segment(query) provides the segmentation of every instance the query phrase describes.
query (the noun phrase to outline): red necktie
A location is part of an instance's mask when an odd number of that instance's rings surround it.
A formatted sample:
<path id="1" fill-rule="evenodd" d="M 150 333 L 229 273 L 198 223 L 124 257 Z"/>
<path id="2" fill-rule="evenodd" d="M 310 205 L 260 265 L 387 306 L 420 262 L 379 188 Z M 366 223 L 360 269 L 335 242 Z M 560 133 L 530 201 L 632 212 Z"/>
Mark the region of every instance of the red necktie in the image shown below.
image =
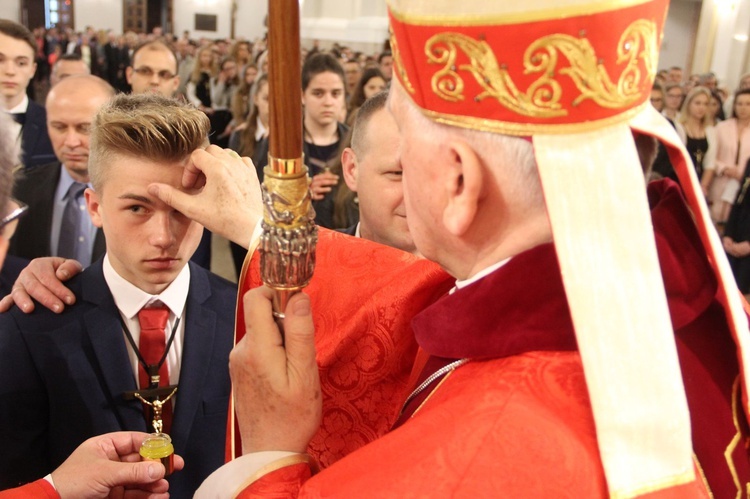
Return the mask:
<path id="1" fill-rule="evenodd" d="M 138 314 L 138 318 L 140 326 L 139 350 L 145 362 L 150 366 L 157 365 L 164 355 L 166 346 L 166 335 L 165 330 L 169 314 L 169 308 L 162 306 L 141 309 Z M 164 432 L 168 433 L 171 427 L 172 405 L 171 400 L 163 406 L 162 420 Z M 159 386 L 169 386 L 169 379 L 168 364 L 165 358 L 159 369 Z M 150 385 L 150 376 L 139 362 L 139 383 L 141 389 L 148 389 Z M 148 417 L 152 412 L 150 406 L 146 412 Z"/>

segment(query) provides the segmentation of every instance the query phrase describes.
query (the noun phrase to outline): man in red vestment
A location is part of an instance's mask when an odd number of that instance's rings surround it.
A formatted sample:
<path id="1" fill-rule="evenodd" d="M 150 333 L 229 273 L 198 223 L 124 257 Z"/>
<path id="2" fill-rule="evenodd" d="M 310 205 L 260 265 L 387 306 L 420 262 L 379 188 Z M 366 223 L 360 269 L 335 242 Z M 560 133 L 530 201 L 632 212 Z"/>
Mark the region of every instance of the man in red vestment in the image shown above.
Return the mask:
<path id="1" fill-rule="evenodd" d="M 391 403 L 403 407 L 394 430 L 344 457 L 310 479 L 311 459 L 304 454 L 322 416 L 325 424 L 325 380 L 318 377 L 310 302 L 304 294 L 293 297 L 286 311 L 284 343 L 271 316 L 270 292 L 262 287 L 247 294 L 241 309 L 246 335 L 230 359 L 245 455 L 222 468 L 205 483 L 198 497 L 329 495 L 452 495 L 528 497 L 706 497 L 743 496 L 750 474 L 745 447 L 747 401 L 741 347 L 749 335 L 738 297 L 726 278 L 728 269 L 699 198 L 700 187 L 684 161 L 677 140 L 647 106 L 666 5 L 662 2 L 572 5 L 496 2 L 421 2 L 391 1 L 395 74 L 390 107 L 401 129 L 407 219 L 419 251 L 457 277 L 456 289 L 414 318 L 413 327 L 423 354 L 411 394 Z M 661 137 L 670 147 L 692 214 L 673 185 L 652 186 L 647 199 L 630 129 Z M 189 204 L 159 187 L 161 193 L 183 212 L 230 238 L 248 238 L 250 225 L 214 220 L 210 202 Z M 220 187 L 236 172 L 205 164 L 206 190 L 190 200 L 221 199 L 225 210 L 234 213 Z M 319 251 L 328 254 L 317 270 L 323 274 L 337 255 L 357 256 L 350 245 L 323 240 Z M 360 367 L 349 371 L 354 378 L 367 366 L 340 357 L 339 365 Z M 396 317 L 406 297 L 380 307 Z M 316 335 L 326 336 L 333 320 L 316 324 Z M 359 240 L 359 252 L 376 252 L 368 242 Z M 385 280 L 390 268 L 384 267 L 369 270 Z M 370 306 L 369 297 L 347 290 Z M 358 339 L 341 333 L 342 344 Z"/>
<path id="2" fill-rule="evenodd" d="M 539 497 L 716 497 L 745 495 L 750 474 L 745 446 L 747 401 L 741 347 L 748 339 L 747 322 L 703 206 L 696 195 L 700 190 L 672 136 L 647 106 L 666 3 L 559 5 L 541 0 L 514 7 L 505 2 L 416 2 L 392 0 L 390 7 L 395 76 L 389 105 L 402 133 L 401 158 L 408 224 L 418 250 L 457 279 L 455 290 L 417 315 L 411 325 L 426 359 L 393 430 L 317 473 L 306 452 L 321 420 L 321 380 L 318 374 L 310 299 L 300 293 L 287 304 L 284 342 L 271 316 L 271 291 L 261 287 L 244 297 L 246 334 L 230 358 L 244 456 L 222 468 L 206 481 L 196 497 L 417 495 Z M 697 226 L 674 185 L 654 185 L 646 195 L 631 130 L 662 137 L 671 147 Z"/>

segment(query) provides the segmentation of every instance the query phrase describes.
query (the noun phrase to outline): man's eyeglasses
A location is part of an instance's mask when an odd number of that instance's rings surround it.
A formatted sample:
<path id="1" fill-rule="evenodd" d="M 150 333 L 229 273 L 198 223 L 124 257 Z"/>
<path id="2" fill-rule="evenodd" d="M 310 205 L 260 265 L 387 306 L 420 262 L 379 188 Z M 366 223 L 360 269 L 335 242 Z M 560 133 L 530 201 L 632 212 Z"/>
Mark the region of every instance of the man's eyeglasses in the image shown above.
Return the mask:
<path id="1" fill-rule="evenodd" d="M 147 66 L 142 67 L 136 68 L 135 67 L 133 71 L 142 76 L 147 78 L 151 78 L 156 73 L 160 80 L 166 81 L 172 79 L 177 75 L 172 73 L 167 70 L 163 70 L 156 72 L 151 68 Z"/>
<path id="2" fill-rule="evenodd" d="M 5 227 L 11 223 L 16 221 L 22 217 L 26 213 L 28 209 L 28 205 L 19 201 L 15 200 L 11 200 L 12 205 L 17 207 L 11 211 L 8 215 L 4 216 L 0 221 L 0 235 L 4 231 Z"/>

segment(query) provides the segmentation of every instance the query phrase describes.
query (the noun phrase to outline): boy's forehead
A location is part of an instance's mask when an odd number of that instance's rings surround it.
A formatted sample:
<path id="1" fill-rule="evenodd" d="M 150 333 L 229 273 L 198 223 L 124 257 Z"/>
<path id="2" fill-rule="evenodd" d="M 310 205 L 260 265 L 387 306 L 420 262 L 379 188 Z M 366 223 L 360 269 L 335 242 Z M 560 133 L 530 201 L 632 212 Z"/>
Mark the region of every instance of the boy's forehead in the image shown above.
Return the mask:
<path id="1" fill-rule="evenodd" d="M 179 170 L 180 175 L 190 160 L 190 155 L 185 156 L 183 159 L 175 161 L 154 158 L 146 155 L 129 154 L 123 153 L 113 153 L 105 169 L 111 172 L 116 171 L 132 178 L 135 174 L 134 170 L 134 164 L 148 166 L 147 172 L 156 174 L 168 172 L 175 172 Z"/>

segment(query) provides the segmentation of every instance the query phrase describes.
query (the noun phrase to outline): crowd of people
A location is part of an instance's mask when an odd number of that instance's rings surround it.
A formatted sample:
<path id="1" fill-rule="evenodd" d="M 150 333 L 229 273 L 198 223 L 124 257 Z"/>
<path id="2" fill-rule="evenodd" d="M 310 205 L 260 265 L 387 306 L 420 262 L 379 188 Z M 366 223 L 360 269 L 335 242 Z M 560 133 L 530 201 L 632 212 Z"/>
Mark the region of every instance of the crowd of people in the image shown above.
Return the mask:
<path id="1" fill-rule="evenodd" d="M 155 497 L 281 497 L 341 495 L 516 497 L 734 497 L 750 484 L 750 461 L 742 444 L 747 438 L 743 345 L 748 344 L 747 318 L 702 199 L 707 198 L 735 272 L 750 243 L 736 234 L 750 223 L 744 135 L 750 120 L 750 90 L 739 89 L 731 100 L 732 118 L 721 119 L 723 100 L 712 74 L 686 84 L 678 67 L 667 71 L 668 84 L 655 86 L 648 62 L 636 61 L 645 81 L 612 87 L 609 101 L 592 95 L 570 71 L 547 67 L 543 76 L 567 82 L 549 103 L 522 92 L 501 92 L 530 73 L 492 59 L 520 60 L 541 34 L 563 40 L 591 36 L 581 69 L 616 76 L 616 63 L 596 57 L 620 46 L 622 30 L 665 13 L 664 0 L 587 11 L 550 11 L 530 0 L 528 19 L 504 3 L 465 0 L 471 19 L 428 3 L 405 0 L 391 3 L 392 46 L 369 58 L 344 47 L 304 50 L 300 58 L 303 150 L 318 233 L 316 280 L 286 303 L 281 334 L 272 291 L 258 283 L 258 251 L 264 204 L 260 184 L 269 149 L 268 58 L 263 42 L 179 39 L 158 31 L 146 36 L 61 36 L 0 19 L 0 89 L 5 116 L 0 121 L 0 258 L 7 295 L 0 303 L 0 480 L 0 497 L 102 497 L 122 485 Z M 234 242 L 240 289 L 206 270 L 201 249 L 213 232 Z M 156 463 L 131 463 L 152 421 L 156 432 L 164 426 L 178 455 L 171 477 Z M 42 106 L 28 92 L 43 57 L 49 65 L 49 87 Z M 108 63 L 105 43 L 118 46 L 127 63 Z M 23 152 L 15 180 L 11 176 L 16 144 Z M 227 440 L 238 459 L 225 464 Z M 505 76 L 482 73 L 495 65 Z"/>
<path id="2" fill-rule="evenodd" d="M 24 158 L 24 164 L 31 167 L 53 161 L 55 157 L 45 141 L 43 109 L 47 93 L 62 79 L 75 74 L 90 74 L 107 81 L 116 92 L 131 93 L 155 92 L 189 102 L 205 113 L 211 122 L 209 142 L 233 150 L 254 160 L 260 176 L 267 160 L 269 119 L 267 74 L 268 68 L 267 48 L 264 40 L 191 39 L 186 32 L 180 37 L 156 29 L 147 34 L 104 32 L 88 27 L 83 31 L 38 28 L 33 31 L 36 69 L 32 80 L 22 85 L 29 97 L 31 111 L 39 110 L 34 121 L 42 135 L 39 143 L 31 145 L 31 125 L 27 129 L 30 139 L 25 142 L 24 152 L 40 149 L 39 158 Z M 317 214 L 316 222 L 325 227 L 353 231 L 358 221 L 357 196 L 347 187 L 341 172 L 341 153 L 349 144 L 348 130 L 364 100 L 385 89 L 392 76 L 392 57 L 387 42 L 381 52 L 369 55 L 338 44 L 323 53 L 317 41 L 302 51 L 305 110 L 305 149 L 308 166 L 313 174 L 312 190 Z M 206 268 L 211 264 L 210 235 L 207 231 L 193 260 Z M 238 276 L 246 252 L 232 242 L 231 250 L 235 271 Z M 35 258 L 38 253 L 22 252 L 20 257 Z M 14 113 L 15 102 L 6 104 L 6 109 Z M 18 91 L 14 100 L 20 99 L 23 92 Z"/>
<path id="3" fill-rule="evenodd" d="M 690 156 L 711 212 L 711 216 L 720 234 L 739 288 L 746 295 L 750 295 L 750 237 L 747 221 L 750 216 L 744 202 L 746 192 L 750 182 L 746 182 L 750 155 L 750 74 L 742 74 L 738 87 L 732 94 L 718 85 L 717 77 L 712 73 L 691 76 L 685 80 L 682 69 L 677 66 L 659 72 L 651 94 L 651 103 L 675 128 Z M 653 178 L 667 177 L 678 180 L 662 147 L 655 161 Z"/>

